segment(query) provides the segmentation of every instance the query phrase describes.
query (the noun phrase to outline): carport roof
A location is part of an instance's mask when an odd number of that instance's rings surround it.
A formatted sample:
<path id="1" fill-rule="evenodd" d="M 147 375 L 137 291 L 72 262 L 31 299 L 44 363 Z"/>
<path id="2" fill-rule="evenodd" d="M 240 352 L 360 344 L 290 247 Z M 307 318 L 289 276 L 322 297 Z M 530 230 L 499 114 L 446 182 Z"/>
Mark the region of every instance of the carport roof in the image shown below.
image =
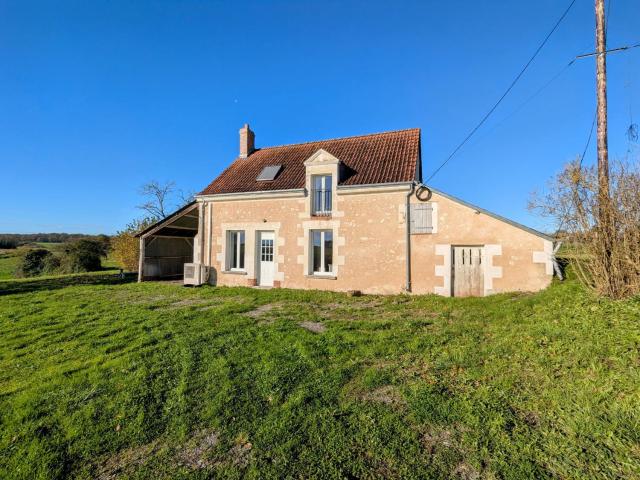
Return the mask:
<path id="1" fill-rule="evenodd" d="M 141 231 L 136 234 L 135 237 L 141 237 L 146 236 L 151 233 L 159 230 L 165 228 L 171 229 L 170 224 L 186 214 L 192 210 L 196 208 L 197 201 L 192 201 L 179 209 Z M 175 236 L 181 236 L 180 234 Z"/>

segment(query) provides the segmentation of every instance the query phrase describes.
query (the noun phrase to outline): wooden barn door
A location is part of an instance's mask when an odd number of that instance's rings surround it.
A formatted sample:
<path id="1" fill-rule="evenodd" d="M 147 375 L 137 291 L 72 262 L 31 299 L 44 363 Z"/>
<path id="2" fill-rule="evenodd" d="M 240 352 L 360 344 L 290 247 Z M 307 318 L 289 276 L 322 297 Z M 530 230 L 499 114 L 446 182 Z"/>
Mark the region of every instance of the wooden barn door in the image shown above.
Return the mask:
<path id="1" fill-rule="evenodd" d="M 452 258 L 453 292 L 453 296 L 459 297 L 476 296 L 484 296 L 484 287 L 483 260 L 482 256 L 483 248 L 480 246 L 454 246 Z"/>

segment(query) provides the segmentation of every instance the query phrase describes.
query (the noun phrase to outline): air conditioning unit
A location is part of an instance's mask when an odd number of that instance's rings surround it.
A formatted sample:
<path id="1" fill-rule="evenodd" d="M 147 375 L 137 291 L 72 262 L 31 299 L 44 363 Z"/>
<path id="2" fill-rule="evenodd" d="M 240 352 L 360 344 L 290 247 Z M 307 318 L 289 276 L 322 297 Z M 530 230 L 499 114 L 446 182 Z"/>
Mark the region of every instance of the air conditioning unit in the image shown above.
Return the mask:
<path id="1" fill-rule="evenodd" d="M 202 285 L 208 281 L 208 276 L 209 272 L 208 267 L 202 264 L 196 263 L 184 263 L 184 285 Z"/>

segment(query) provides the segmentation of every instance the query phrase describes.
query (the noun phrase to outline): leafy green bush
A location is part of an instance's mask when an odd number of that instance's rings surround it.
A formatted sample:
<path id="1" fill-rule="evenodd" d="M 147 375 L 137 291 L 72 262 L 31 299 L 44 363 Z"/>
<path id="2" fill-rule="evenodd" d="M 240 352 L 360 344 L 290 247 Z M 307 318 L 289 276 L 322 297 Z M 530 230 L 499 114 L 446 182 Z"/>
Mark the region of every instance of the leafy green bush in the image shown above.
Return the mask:
<path id="1" fill-rule="evenodd" d="M 17 267 L 16 274 L 17 277 L 31 277 L 40 275 L 53 273 L 59 267 L 60 263 L 59 259 L 49 251 L 45 249 L 30 249 L 21 258 Z"/>
<path id="2" fill-rule="evenodd" d="M 60 261 L 59 257 L 49 251 L 50 255 L 45 256 L 43 260 L 43 266 L 42 275 L 49 275 L 53 274 L 57 272 L 60 266 Z"/>
<path id="3" fill-rule="evenodd" d="M 64 245 L 63 252 L 60 262 L 60 270 L 64 273 L 71 273 L 88 272 L 101 270 L 101 257 L 106 257 L 108 246 L 103 242 L 98 240 L 82 239 Z"/>

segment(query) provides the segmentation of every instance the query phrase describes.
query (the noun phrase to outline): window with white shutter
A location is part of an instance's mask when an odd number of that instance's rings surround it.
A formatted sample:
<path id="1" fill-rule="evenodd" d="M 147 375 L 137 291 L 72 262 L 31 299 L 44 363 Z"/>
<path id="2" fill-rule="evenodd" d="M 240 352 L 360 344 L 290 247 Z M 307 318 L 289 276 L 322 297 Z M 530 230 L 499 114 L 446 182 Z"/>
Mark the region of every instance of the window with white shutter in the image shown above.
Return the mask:
<path id="1" fill-rule="evenodd" d="M 424 202 L 426 203 L 412 204 L 410 206 L 409 218 L 410 220 L 410 234 L 429 234 L 434 232 L 434 210 L 432 202 Z"/>

